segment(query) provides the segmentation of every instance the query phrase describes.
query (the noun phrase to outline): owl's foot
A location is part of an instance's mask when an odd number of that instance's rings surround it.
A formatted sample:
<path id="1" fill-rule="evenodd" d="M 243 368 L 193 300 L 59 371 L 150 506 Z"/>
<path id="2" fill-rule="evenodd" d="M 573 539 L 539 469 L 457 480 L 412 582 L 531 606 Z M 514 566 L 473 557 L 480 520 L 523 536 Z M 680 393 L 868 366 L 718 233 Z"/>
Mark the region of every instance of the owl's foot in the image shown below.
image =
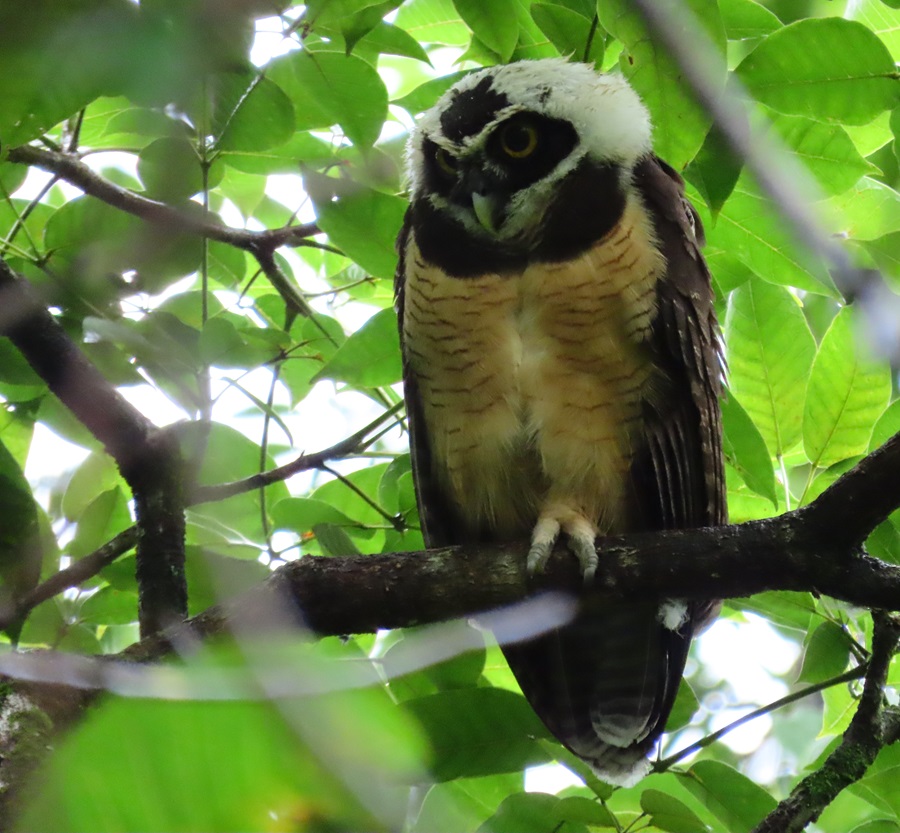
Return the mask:
<path id="1" fill-rule="evenodd" d="M 585 584 L 590 584 L 593 580 L 599 561 L 596 550 L 595 541 L 597 534 L 596 527 L 579 514 L 575 513 L 570 510 L 552 512 L 544 510 L 534 528 L 527 560 L 527 568 L 530 575 L 543 571 L 552 551 L 553 547 L 561 532 L 565 533 L 570 550 L 575 554 L 581 567 Z"/>

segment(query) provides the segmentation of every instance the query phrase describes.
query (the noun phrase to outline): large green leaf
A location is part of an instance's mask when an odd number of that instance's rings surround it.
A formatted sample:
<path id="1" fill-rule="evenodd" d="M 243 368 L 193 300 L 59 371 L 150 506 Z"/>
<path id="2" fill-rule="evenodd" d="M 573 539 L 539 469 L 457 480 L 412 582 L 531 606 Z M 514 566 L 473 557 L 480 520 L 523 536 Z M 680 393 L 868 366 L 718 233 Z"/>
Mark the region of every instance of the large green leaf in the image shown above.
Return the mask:
<path id="1" fill-rule="evenodd" d="M 731 386 L 766 442 L 772 456 L 782 456 L 794 446 L 801 437 L 806 382 L 815 356 L 815 343 L 797 300 L 788 290 L 755 279 L 737 290 L 730 297 L 725 326 L 726 342 Z"/>
<path id="2" fill-rule="evenodd" d="M 619 825 L 608 809 L 596 802 L 581 796 L 560 797 L 536 792 L 521 792 L 509 796 L 504 800 L 494 815 L 478 828 L 478 833 L 544 833 L 551 831 L 562 833 L 581 833 L 596 827 L 613 828 Z"/>
<path id="3" fill-rule="evenodd" d="M 590 19 L 571 9 L 559 4 L 539 2 L 531 5 L 530 12 L 534 21 L 545 36 L 556 48 L 560 55 L 573 57 L 578 60 L 584 59 L 599 67 L 603 59 L 604 49 L 604 39 L 595 33 L 590 42 L 590 53 L 585 55 L 588 44 L 588 38 L 592 32 Z"/>
<path id="4" fill-rule="evenodd" d="M 874 173 L 877 169 L 861 155 L 845 130 L 836 124 L 825 125 L 818 121 L 800 116 L 789 116 L 782 114 L 773 114 L 773 125 L 784 141 L 804 163 L 822 187 L 830 194 L 840 194 L 852 186 L 864 175 Z"/>
<path id="5" fill-rule="evenodd" d="M 891 375 L 887 365 L 875 362 L 864 355 L 865 347 L 858 342 L 853 323 L 853 312 L 845 307 L 837 316 L 823 339 L 810 373 L 803 420 L 803 437 L 806 454 L 815 465 L 825 467 L 866 451 L 875 423 L 887 407 L 891 393 Z"/>
<path id="6" fill-rule="evenodd" d="M 37 832 L 64 830 L 80 833 L 131 830 L 176 831 L 197 830 L 233 831 L 268 830 L 280 826 L 310 830 L 326 819 L 344 829 L 392 829 L 400 825 L 404 804 L 388 796 L 390 782 L 415 777 L 419 745 L 414 728 L 380 691 L 369 690 L 334 691 L 328 696 L 280 701 L 279 712 L 267 702 L 223 702 L 108 699 L 59 745 L 41 773 L 41 789 L 34 792 L 18 829 Z M 291 668 L 293 678 L 314 686 L 316 678 L 307 667 Z"/>
<path id="7" fill-rule="evenodd" d="M 270 64 L 267 75 L 287 94 L 294 108 L 297 129 L 326 128 L 338 124 L 354 144 L 370 148 L 377 140 L 387 114 L 388 96 L 384 85 L 375 68 L 357 56 L 334 52 L 318 52 L 298 51 L 277 59 Z"/>
<path id="8" fill-rule="evenodd" d="M 359 191 L 332 202 L 324 202 L 317 205 L 318 221 L 321 229 L 328 234 L 331 242 L 373 276 L 384 278 L 393 278 L 397 263 L 395 242 L 406 208 L 406 201 L 400 198 L 361 187 Z"/>
<path id="9" fill-rule="evenodd" d="M 771 456 L 760 432 L 732 391 L 721 401 L 723 424 L 723 443 L 726 459 L 740 474 L 747 486 L 772 501 L 773 506 L 777 507 L 776 485 Z"/>
<path id="10" fill-rule="evenodd" d="M 0 442 L 0 581 L 2 585 L 2 602 L 7 604 L 34 587 L 40 575 L 41 563 L 41 540 L 38 509 L 27 481 L 21 468 L 2 442 Z"/>
<path id="11" fill-rule="evenodd" d="M 375 387 L 392 384 L 400 381 L 402 374 L 397 317 L 393 309 L 385 309 L 375 314 L 353 334 L 346 341 L 316 375 L 313 381 L 323 378 L 329 378 L 359 387 Z"/>
<path id="12" fill-rule="evenodd" d="M 502 689 L 478 688 L 445 691 L 425 697 L 406 701 L 402 706 L 420 722 L 431 743 L 433 754 L 431 770 L 433 777 L 439 781 L 463 777 L 472 777 L 519 770 L 525 766 L 546 762 L 549 757 L 535 739 L 548 737 L 548 732 L 522 696 Z"/>
<path id="13" fill-rule="evenodd" d="M 745 776 L 726 764 L 711 760 L 696 762 L 686 773 L 679 776 L 683 784 L 707 806 L 720 820 L 728 833 L 749 833 L 776 805 L 775 799 L 768 793 Z"/>
<path id="14" fill-rule="evenodd" d="M 454 0 L 454 4 L 461 18 L 482 42 L 499 55 L 503 61 L 509 60 L 518 40 L 519 30 L 515 0 L 494 0 L 488 4 L 479 0 Z"/>
<path id="15" fill-rule="evenodd" d="M 229 73 L 215 77 L 215 93 L 212 129 L 216 139 L 215 148 L 219 150 L 242 151 L 248 152 L 261 151 L 281 145 L 290 138 L 294 130 L 294 108 L 289 98 L 271 79 L 250 73 L 245 74 Z"/>
<path id="16" fill-rule="evenodd" d="M 895 60 L 900 59 L 900 9 L 897 0 L 859 0 L 848 7 L 844 16 L 856 20 L 870 28 L 888 48 Z"/>
<path id="17" fill-rule="evenodd" d="M 851 239 L 866 241 L 872 241 L 890 234 L 900 232 L 900 194 L 888 185 L 868 177 L 864 177 L 852 188 L 844 193 L 829 200 L 827 206 L 835 212 L 835 217 L 832 223 L 836 232 Z"/>
<path id="18" fill-rule="evenodd" d="M 719 4 L 727 35 L 730 40 L 737 40 L 754 39 L 765 36 L 780 28 L 782 24 L 776 15 L 766 7 L 754 0 L 720 0 Z"/>
<path id="19" fill-rule="evenodd" d="M 864 25 L 837 17 L 801 20 L 772 33 L 741 63 L 736 72 L 752 94 L 765 104 L 781 112 L 805 116 L 822 121 L 865 124 L 884 110 L 892 109 L 900 100 L 900 82 L 897 78 L 893 59 L 884 44 Z"/>
<path id="20" fill-rule="evenodd" d="M 707 235 L 710 253 L 708 259 L 715 276 L 719 258 L 738 259 L 751 271 L 767 282 L 794 287 L 816 293 L 836 295 L 829 276 L 820 260 L 798 250 L 781 217 L 770 201 L 761 195 L 748 175 L 744 174 L 738 180 L 719 214 L 715 224 L 707 224 Z"/>
<path id="21" fill-rule="evenodd" d="M 597 5 L 601 25 L 624 45 L 619 64 L 622 72 L 639 94 L 650 111 L 654 127 L 654 147 L 657 153 L 677 169 L 682 170 L 699 150 L 712 120 L 706 109 L 699 105 L 684 80 L 680 70 L 656 38 L 649 34 L 641 16 L 626 0 L 605 0 Z M 696 19 L 712 46 L 711 53 L 704 52 L 707 62 L 705 69 L 711 83 L 724 88 L 726 69 L 724 58 L 725 33 L 717 4 L 701 0 L 688 0 L 683 4 L 667 0 L 656 0 L 669 6 L 680 26 L 673 36 L 694 39 L 692 20 Z"/>
<path id="22" fill-rule="evenodd" d="M 641 794 L 640 802 L 642 810 L 650 816 L 651 824 L 660 829 L 672 833 L 700 833 L 708 828 L 687 805 L 677 798 L 667 793 L 653 789 L 645 789 Z"/>
<path id="23" fill-rule="evenodd" d="M 434 785 L 430 788 L 410 833 L 458 833 L 462 830 L 473 830 L 494 813 L 501 802 L 511 794 L 521 792 L 524 785 L 521 773 L 505 774 L 467 779 L 458 779 Z"/>
<path id="24" fill-rule="evenodd" d="M 469 42 L 471 35 L 470 29 L 461 20 L 451 0 L 410 0 L 402 5 L 398 12 L 395 23 L 407 31 L 421 42 L 443 44 L 462 47 Z"/>
<path id="25" fill-rule="evenodd" d="M 135 39 L 135 7 L 125 0 L 89 0 L 61 3 L 56 0 L 35 0 L 26 4 L 10 3 L 0 5 L 0 142 L 5 148 L 27 142 L 77 112 L 101 94 L 110 94 L 119 87 L 128 58 L 128 49 Z"/>
<path id="26" fill-rule="evenodd" d="M 818 625 L 812 632 L 806 644 L 800 671 L 797 682 L 818 683 L 840 674 L 846 669 L 849 660 L 850 638 L 842 628 L 833 622 L 825 621 Z"/>

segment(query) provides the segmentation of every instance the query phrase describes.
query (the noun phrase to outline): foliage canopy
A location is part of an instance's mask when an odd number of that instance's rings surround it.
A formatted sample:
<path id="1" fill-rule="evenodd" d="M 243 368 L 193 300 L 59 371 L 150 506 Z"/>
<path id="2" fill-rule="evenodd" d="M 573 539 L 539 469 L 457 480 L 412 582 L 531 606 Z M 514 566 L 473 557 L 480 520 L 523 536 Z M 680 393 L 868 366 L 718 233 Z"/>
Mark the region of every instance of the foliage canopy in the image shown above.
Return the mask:
<path id="1" fill-rule="evenodd" d="M 401 371 L 392 300 L 394 241 L 403 216 L 403 145 L 410 126 L 464 71 L 504 61 L 566 55 L 626 74 L 652 111 L 656 151 L 684 173 L 706 228 L 729 370 L 724 416 L 731 521 L 761 519 L 807 504 L 875 447 L 900 431 L 897 385 L 873 320 L 846 303 L 825 254 L 797 244 L 778 208 L 727 146 L 675 63 L 629 1 L 316 0 L 295 8 L 277 0 L 39 0 L 0 4 L 0 257 L 29 282 L 90 361 L 153 421 L 172 422 L 194 488 L 239 481 L 373 424 L 365 438 L 286 484 L 283 478 L 187 509 L 186 562 L 190 614 L 255 585 L 286 559 L 421 550 L 408 455 L 398 427 Z M 809 593 L 770 592 L 730 601 L 723 615 L 735 631 L 761 616 L 800 657 L 791 668 L 764 675 L 775 691 L 822 690 L 770 713 L 755 750 L 743 754 L 721 741 L 623 791 L 592 780 L 554 795 L 524 791 L 526 767 L 558 760 L 584 774 L 536 721 L 489 635 L 467 626 L 466 652 L 429 665 L 439 633 L 426 629 L 311 640 L 248 636 L 186 658 L 171 678 L 152 671 L 104 699 L 43 764 L 19 825 L 26 830 L 222 830 L 405 829 L 411 831 L 751 830 L 838 741 L 853 717 L 861 686 L 846 675 L 871 649 L 870 613 Z M 880 269 L 889 288 L 900 292 L 899 111 L 900 12 L 892 2 L 683 1 L 696 15 L 708 79 L 722 92 L 741 84 L 750 123 L 781 144 L 780 157 L 799 164 L 809 180 L 790 184 L 858 266 Z M 0 578 L 8 598 L 17 603 L 61 570 L 92 558 L 135 523 L 130 485 L 104 446 L 61 403 L 8 339 L 0 338 Z M 90 655 L 118 652 L 138 638 L 135 556 L 125 545 L 77 585 L 35 604 L 7 633 L 25 645 Z M 898 744 L 884 747 L 864 777 L 826 808 L 817 829 L 875 831 L 900 827 Z M 670 722 L 663 759 L 748 710 L 728 681 L 693 664 Z M 876 528 L 866 546 L 877 558 L 900 565 L 900 513 Z M 53 434 L 75 447 L 59 468 L 46 458 Z M 391 656 L 407 650 L 420 658 L 405 673 L 387 677 Z M 895 661 L 887 685 L 900 682 Z"/>

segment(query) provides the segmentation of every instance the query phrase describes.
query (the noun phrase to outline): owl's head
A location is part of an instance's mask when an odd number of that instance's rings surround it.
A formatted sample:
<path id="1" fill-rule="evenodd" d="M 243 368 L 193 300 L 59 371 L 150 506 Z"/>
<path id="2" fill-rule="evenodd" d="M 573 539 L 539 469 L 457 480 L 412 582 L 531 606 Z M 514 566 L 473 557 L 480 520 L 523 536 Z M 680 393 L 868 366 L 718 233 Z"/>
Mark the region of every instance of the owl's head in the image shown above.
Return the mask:
<path id="1" fill-rule="evenodd" d="M 590 66 L 559 59 L 544 59 L 488 68 L 468 75 L 447 91 L 419 122 L 409 142 L 409 175 L 412 207 L 464 229 L 485 244 L 495 243 L 510 249 L 538 249 L 553 225 L 567 225 L 580 214 L 602 212 L 605 198 L 621 208 L 621 191 L 637 161 L 651 151 L 651 126 L 646 108 L 625 80 L 618 76 L 597 74 Z"/>

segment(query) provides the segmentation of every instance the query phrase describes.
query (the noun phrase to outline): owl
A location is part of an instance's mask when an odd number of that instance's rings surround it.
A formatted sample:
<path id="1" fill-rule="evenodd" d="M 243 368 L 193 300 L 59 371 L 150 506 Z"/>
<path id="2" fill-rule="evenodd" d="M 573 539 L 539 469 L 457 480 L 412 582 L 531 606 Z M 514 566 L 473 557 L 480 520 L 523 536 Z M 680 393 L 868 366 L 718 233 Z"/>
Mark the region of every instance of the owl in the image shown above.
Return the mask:
<path id="1" fill-rule="evenodd" d="M 650 769 L 648 758 L 662 734 L 680 683 L 692 636 L 717 614 L 719 603 L 657 598 L 610 599 L 591 592 L 598 536 L 724 524 L 726 517 L 719 404 L 722 362 L 710 275 L 700 251 L 704 232 L 678 173 L 653 153 L 649 112 L 624 78 L 558 58 L 493 67 L 468 74 L 447 91 L 416 125 L 408 147 L 409 206 L 398 240 L 396 291 L 413 470 L 424 538 L 428 546 L 521 540 L 529 571 L 539 573 L 559 540 L 578 561 L 587 583 L 572 621 L 534 638 L 501 646 L 527 700 L 555 737 L 610 783 L 631 785 Z"/>

